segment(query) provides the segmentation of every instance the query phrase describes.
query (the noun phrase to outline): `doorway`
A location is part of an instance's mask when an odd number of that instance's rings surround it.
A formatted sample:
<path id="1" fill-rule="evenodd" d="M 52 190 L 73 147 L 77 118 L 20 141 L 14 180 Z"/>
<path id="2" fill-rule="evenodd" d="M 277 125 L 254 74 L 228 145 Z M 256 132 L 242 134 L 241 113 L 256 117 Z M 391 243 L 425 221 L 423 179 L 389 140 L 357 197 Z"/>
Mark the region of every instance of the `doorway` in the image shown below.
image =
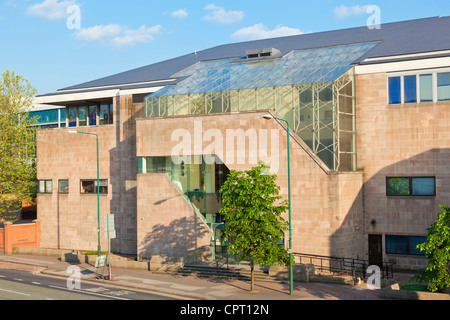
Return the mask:
<path id="1" fill-rule="evenodd" d="M 382 268 L 383 266 L 382 262 L 383 262 L 382 241 L 382 235 L 378 235 L 372 234 L 373 235 L 369 235 L 369 264 L 372 265 L 376 265 Z"/>

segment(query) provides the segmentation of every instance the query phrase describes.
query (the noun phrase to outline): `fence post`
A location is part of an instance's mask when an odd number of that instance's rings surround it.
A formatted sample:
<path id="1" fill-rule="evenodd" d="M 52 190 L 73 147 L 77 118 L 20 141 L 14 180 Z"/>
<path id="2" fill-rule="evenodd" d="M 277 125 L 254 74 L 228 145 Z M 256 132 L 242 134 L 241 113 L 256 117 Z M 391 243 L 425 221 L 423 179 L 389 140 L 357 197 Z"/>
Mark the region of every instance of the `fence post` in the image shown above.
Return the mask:
<path id="1" fill-rule="evenodd" d="M 11 236 L 12 238 L 12 233 L 11 229 L 12 227 L 12 223 L 10 222 L 5 222 L 4 225 L 4 250 L 5 254 L 11 254 L 12 252 L 12 241 Z"/>

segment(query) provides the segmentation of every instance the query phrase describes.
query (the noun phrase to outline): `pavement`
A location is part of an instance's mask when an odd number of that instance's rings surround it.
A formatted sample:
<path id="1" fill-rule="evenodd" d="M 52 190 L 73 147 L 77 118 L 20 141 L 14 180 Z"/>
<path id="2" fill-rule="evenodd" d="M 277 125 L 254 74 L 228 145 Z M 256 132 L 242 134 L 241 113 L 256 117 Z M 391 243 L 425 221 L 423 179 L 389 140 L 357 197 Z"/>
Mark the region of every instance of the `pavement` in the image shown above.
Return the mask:
<path id="1" fill-rule="evenodd" d="M 112 280 L 106 280 L 103 276 L 108 276 L 108 269 L 96 267 L 86 263 L 74 263 L 64 262 L 57 256 L 44 256 L 12 254 L 14 255 L 0 255 L 0 269 L 11 269 L 28 271 L 50 276 L 62 277 L 67 279 L 72 273 L 67 270 L 72 265 L 76 265 L 80 268 L 82 281 L 91 281 L 103 285 L 112 285 L 175 296 L 185 300 L 225 300 L 230 301 L 263 300 L 269 301 L 278 300 L 288 301 L 293 300 L 382 300 L 379 296 L 381 290 L 371 290 L 365 285 L 355 286 L 339 284 L 294 282 L 294 295 L 289 295 L 289 283 L 285 281 L 275 282 L 255 281 L 255 292 L 250 293 L 250 282 L 246 281 L 230 279 L 217 279 L 165 274 L 157 274 L 150 271 L 112 268 Z"/>

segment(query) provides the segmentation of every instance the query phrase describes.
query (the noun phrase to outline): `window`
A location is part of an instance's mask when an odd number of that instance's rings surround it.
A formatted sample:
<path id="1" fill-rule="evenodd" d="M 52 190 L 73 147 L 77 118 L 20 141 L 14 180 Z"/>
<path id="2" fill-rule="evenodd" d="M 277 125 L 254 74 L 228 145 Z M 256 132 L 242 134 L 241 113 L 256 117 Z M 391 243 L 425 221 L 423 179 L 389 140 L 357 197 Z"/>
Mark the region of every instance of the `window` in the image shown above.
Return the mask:
<path id="1" fill-rule="evenodd" d="M 95 126 L 97 123 L 97 106 L 95 105 L 89 107 L 89 126 Z"/>
<path id="2" fill-rule="evenodd" d="M 87 107 L 82 106 L 84 107 L 78 107 L 78 126 L 87 126 Z"/>
<path id="3" fill-rule="evenodd" d="M 69 193 L 69 181 L 67 180 L 59 180 L 59 193 Z"/>
<path id="4" fill-rule="evenodd" d="M 96 194 L 97 192 L 97 179 L 91 179 L 89 180 L 81 180 L 81 193 L 84 194 Z M 106 179 L 101 179 L 99 184 L 100 194 L 107 194 L 108 192 L 108 184 Z"/>
<path id="5" fill-rule="evenodd" d="M 404 103 L 416 103 L 417 101 L 417 90 L 416 75 L 411 75 L 413 76 L 404 76 Z"/>
<path id="6" fill-rule="evenodd" d="M 100 106 L 99 119 L 100 125 L 104 125 L 113 124 L 113 105 L 106 104 Z"/>
<path id="7" fill-rule="evenodd" d="M 71 127 L 76 127 L 77 125 L 77 108 L 75 107 L 70 107 L 68 110 L 68 126 Z"/>
<path id="8" fill-rule="evenodd" d="M 420 102 L 432 102 L 433 100 L 433 79 L 432 74 L 427 74 L 425 75 L 420 75 Z"/>
<path id="9" fill-rule="evenodd" d="M 392 77 L 390 78 L 389 79 L 389 104 L 400 104 L 401 102 L 401 78 L 399 77 Z"/>
<path id="10" fill-rule="evenodd" d="M 435 183 L 435 177 L 388 177 L 386 182 L 386 186 L 387 196 L 436 196 Z"/>
<path id="11" fill-rule="evenodd" d="M 386 254 L 393 254 L 416 255 L 424 255 L 424 253 L 417 250 L 417 245 L 425 242 L 427 237 L 413 236 L 406 236 L 386 235 Z"/>
<path id="12" fill-rule="evenodd" d="M 450 72 L 446 73 L 438 73 L 437 76 L 438 96 L 438 101 L 446 101 L 450 100 Z"/>
<path id="13" fill-rule="evenodd" d="M 39 193 L 44 194 L 51 194 L 52 192 L 52 180 L 39 180 Z"/>

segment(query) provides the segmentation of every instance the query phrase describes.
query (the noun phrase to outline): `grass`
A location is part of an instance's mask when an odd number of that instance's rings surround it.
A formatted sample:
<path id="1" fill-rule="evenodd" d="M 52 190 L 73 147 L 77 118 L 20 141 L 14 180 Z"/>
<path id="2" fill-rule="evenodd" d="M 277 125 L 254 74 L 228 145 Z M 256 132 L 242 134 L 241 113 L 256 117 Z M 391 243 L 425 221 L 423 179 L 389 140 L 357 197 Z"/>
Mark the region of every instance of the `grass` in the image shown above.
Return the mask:
<path id="1" fill-rule="evenodd" d="M 427 285 L 423 284 L 407 284 L 401 287 L 402 290 L 414 291 L 431 292 L 427 289 Z"/>

